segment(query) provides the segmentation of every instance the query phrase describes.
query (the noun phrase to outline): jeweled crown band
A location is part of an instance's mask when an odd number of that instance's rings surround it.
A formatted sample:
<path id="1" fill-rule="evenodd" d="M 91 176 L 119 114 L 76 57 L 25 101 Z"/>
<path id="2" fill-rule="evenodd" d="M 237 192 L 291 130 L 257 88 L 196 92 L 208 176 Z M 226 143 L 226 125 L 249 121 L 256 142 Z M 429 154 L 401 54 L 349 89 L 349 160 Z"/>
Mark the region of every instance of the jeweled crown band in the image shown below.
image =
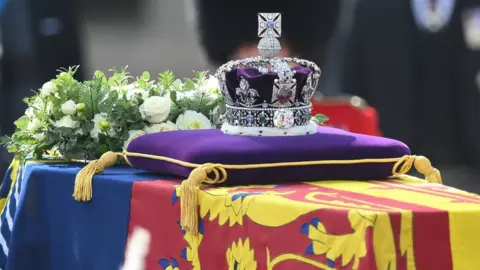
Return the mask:
<path id="1" fill-rule="evenodd" d="M 252 127 L 273 127 L 283 129 L 288 129 L 297 126 L 303 126 L 309 124 L 311 117 L 311 104 L 303 106 L 285 109 L 269 108 L 244 108 L 227 105 L 226 118 L 227 123 L 233 126 Z"/>

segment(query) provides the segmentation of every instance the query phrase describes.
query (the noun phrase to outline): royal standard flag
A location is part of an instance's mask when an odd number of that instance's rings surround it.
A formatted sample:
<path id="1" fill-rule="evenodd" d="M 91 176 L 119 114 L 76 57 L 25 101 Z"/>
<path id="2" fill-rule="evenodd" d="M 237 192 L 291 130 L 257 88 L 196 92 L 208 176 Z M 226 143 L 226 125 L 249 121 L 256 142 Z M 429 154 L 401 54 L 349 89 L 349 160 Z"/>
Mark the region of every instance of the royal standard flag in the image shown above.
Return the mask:
<path id="1" fill-rule="evenodd" d="M 58 163 L 29 163 L 22 167 L 13 165 L 0 190 L 3 206 L 0 218 L 0 269 L 119 269 L 123 261 L 127 237 L 138 225 L 150 231 L 151 242 L 146 261 L 147 269 L 179 270 L 198 269 L 288 270 L 293 269 L 393 269 L 477 270 L 480 263 L 478 244 L 480 240 L 480 196 L 441 185 L 427 183 L 418 179 L 378 181 L 325 181 L 276 185 L 227 187 L 203 186 L 199 192 L 199 235 L 193 235 L 180 228 L 180 181 L 123 166 L 114 167 L 95 177 L 95 199 L 88 203 L 79 203 L 71 197 L 76 175 L 83 164 Z"/>
<path id="2" fill-rule="evenodd" d="M 191 235 L 180 228 L 180 195 L 177 181 L 158 181 L 134 183 L 132 195 L 130 231 L 137 226 L 145 227 L 152 232 L 152 243 L 148 258 L 148 269 L 180 270 L 187 269 L 365 269 L 474 270 L 480 263 L 480 258 L 477 246 L 480 241 L 480 196 L 436 184 L 429 184 L 414 177 L 409 180 L 372 181 L 328 181 L 267 186 L 223 187 L 206 187 L 201 190 L 199 198 L 200 235 Z"/>

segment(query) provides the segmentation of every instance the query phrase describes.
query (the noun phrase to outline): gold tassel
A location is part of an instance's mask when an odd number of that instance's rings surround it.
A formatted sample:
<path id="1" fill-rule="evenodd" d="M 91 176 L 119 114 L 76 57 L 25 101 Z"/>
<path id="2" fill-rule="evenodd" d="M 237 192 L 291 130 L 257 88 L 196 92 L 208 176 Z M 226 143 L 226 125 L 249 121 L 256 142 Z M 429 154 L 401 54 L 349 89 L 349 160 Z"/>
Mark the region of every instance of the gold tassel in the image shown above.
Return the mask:
<path id="1" fill-rule="evenodd" d="M 75 180 L 75 184 L 73 196 L 77 201 L 81 201 L 86 202 L 91 200 L 93 195 L 92 188 L 92 179 L 95 174 L 103 173 L 105 168 L 111 167 L 117 163 L 119 154 L 112 152 L 106 152 L 97 160 L 95 160 L 86 165 L 77 175 Z"/>
<path id="2" fill-rule="evenodd" d="M 198 235 L 198 221 L 199 217 L 198 210 L 198 195 L 199 187 L 207 178 L 207 170 L 204 166 L 193 169 L 188 178 L 181 183 L 181 197 L 180 195 L 181 203 L 181 224 L 182 228 L 194 235 Z"/>
<path id="3" fill-rule="evenodd" d="M 199 230 L 198 225 L 200 216 L 199 215 L 199 200 L 198 198 L 199 188 L 203 183 L 214 184 L 222 183 L 226 180 L 227 176 L 226 170 L 218 164 L 204 164 L 192 170 L 188 178 L 182 182 L 180 187 L 181 217 L 181 227 L 192 235 L 198 235 Z M 212 179 L 208 176 L 211 172 L 215 177 Z"/>
<path id="4" fill-rule="evenodd" d="M 442 184 L 442 180 L 441 175 L 439 170 L 433 167 L 429 159 L 423 156 L 415 156 L 414 166 L 417 171 L 425 176 L 425 180 L 430 183 Z"/>
<path id="5" fill-rule="evenodd" d="M 442 184 L 442 180 L 441 175 L 439 170 L 433 167 L 429 159 L 423 156 L 404 156 L 396 162 L 392 170 L 392 174 L 395 176 L 400 176 L 406 174 L 410 170 L 413 165 L 418 172 L 424 175 L 427 182 L 432 183 Z"/>

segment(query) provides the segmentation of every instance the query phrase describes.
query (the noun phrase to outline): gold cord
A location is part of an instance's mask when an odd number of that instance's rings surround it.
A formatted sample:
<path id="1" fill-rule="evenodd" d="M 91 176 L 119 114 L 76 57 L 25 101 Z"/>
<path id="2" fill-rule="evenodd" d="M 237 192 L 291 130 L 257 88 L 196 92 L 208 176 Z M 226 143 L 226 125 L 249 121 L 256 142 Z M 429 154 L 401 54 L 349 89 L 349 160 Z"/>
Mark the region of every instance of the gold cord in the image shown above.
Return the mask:
<path id="1" fill-rule="evenodd" d="M 119 153 L 107 152 L 98 160 L 92 161 L 77 174 L 73 196 L 76 200 L 85 202 L 92 200 L 92 179 L 95 174 L 102 173 L 104 169 L 112 166 L 116 164 L 119 156 L 124 158 L 131 165 L 128 161 L 128 157 L 136 157 L 156 160 L 168 162 L 193 169 L 187 179 L 183 181 L 180 187 L 181 195 L 181 224 L 183 228 L 194 235 L 198 234 L 198 197 L 199 187 L 203 184 L 218 184 L 227 181 L 227 170 L 250 169 L 301 166 L 330 165 L 355 164 L 378 163 L 395 163 L 392 169 L 392 175 L 400 177 L 409 172 L 413 165 L 418 172 L 424 175 L 426 180 L 430 183 L 442 183 L 440 172 L 432 166 L 430 162 L 426 157 L 420 156 L 406 155 L 399 158 L 387 158 L 347 160 L 326 160 L 287 162 L 274 163 L 252 164 L 237 165 L 213 163 L 197 164 L 183 161 L 167 157 L 138 153 L 127 152 Z"/>

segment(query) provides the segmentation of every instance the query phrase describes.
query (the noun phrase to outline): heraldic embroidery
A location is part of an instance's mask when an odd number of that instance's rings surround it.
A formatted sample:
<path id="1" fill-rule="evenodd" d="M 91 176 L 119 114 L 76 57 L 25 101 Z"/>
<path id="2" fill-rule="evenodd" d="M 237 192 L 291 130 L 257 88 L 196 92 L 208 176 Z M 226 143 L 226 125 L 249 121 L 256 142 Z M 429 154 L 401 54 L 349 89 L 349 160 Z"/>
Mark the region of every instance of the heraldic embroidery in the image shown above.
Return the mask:
<path id="1" fill-rule="evenodd" d="M 301 248 L 297 248 L 297 244 L 279 245 L 274 244 L 276 236 L 272 235 L 272 240 L 260 240 L 256 235 L 240 236 L 218 245 L 224 245 L 225 255 L 221 258 L 230 270 L 243 269 L 247 270 L 266 269 L 284 269 L 282 265 L 295 265 L 300 269 L 305 266 L 321 269 L 391 269 L 397 269 L 396 265 L 403 265 L 409 270 L 416 269 L 413 229 L 414 225 L 412 210 L 390 199 L 370 196 L 352 196 L 352 192 L 327 187 L 321 182 L 279 186 L 261 186 L 206 188 L 201 190 L 199 195 L 200 222 L 198 235 L 192 235 L 182 230 L 185 247 L 178 258 L 163 258 L 158 261 L 163 270 L 184 270 L 179 267 L 179 260 L 187 260 L 194 270 L 202 269 L 201 249 L 206 236 L 204 229 L 207 222 L 230 231 L 245 226 L 259 226 L 266 229 L 288 227 L 295 225 L 296 231 L 292 231 L 296 242 L 301 243 Z M 437 196 L 457 198 L 459 202 L 480 204 L 480 197 L 447 188 L 434 186 L 427 190 L 411 185 L 402 184 L 392 181 L 387 183 L 373 181 L 361 192 L 375 194 L 375 192 L 393 189 L 397 191 L 416 191 Z M 179 204 L 178 199 L 181 195 L 177 186 L 172 197 L 172 205 Z M 281 211 L 275 211 L 273 207 L 280 207 Z"/>

